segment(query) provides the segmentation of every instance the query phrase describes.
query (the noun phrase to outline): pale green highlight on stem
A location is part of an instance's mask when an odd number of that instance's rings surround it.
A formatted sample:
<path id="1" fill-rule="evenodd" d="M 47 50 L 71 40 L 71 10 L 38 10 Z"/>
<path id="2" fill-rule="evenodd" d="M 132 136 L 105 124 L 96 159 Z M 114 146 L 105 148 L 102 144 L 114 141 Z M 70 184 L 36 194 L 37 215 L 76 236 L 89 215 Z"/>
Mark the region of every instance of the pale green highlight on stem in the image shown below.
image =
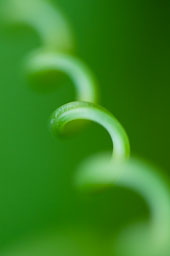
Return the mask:
<path id="1" fill-rule="evenodd" d="M 124 129 L 118 121 L 110 112 L 103 108 L 99 106 L 92 103 L 82 102 L 73 102 L 65 105 L 56 110 L 52 116 L 51 122 L 50 123 L 53 131 L 55 132 L 57 131 L 62 132 L 62 131 L 65 127 L 67 125 L 71 122 L 77 120 L 88 120 L 93 121 L 99 124 L 105 128 L 108 132 L 111 137 L 113 144 L 113 156 L 114 160 L 123 160 L 129 157 L 130 151 L 130 147 L 128 137 Z"/>
<path id="2" fill-rule="evenodd" d="M 76 90 L 76 99 L 80 101 L 95 102 L 99 101 L 98 100 L 98 93 L 96 80 L 93 74 L 85 64 L 80 60 L 75 57 L 62 53 L 55 53 L 45 52 L 39 51 L 39 52 L 32 54 L 27 62 L 27 69 L 29 73 L 43 72 L 44 71 L 49 70 L 62 72 L 66 75 L 71 79 Z"/>
<path id="3" fill-rule="evenodd" d="M 65 17 L 58 7 L 55 9 L 51 2 L 47 0 L 7 0 L 4 5 L 2 5 L 4 19 L 9 23 L 16 24 L 24 24 L 33 28 L 38 34 L 41 39 L 43 44 L 43 48 L 46 48 L 51 50 L 60 51 L 68 51 L 72 50 L 74 45 L 72 32 L 70 26 Z"/>
<path id="4" fill-rule="evenodd" d="M 66 19 L 57 6 L 55 9 L 48 0 L 31 0 L 27 1 L 21 0 L 7 0 L 7 2 L 3 5 L 5 20 L 13 24 L 25 24 L 33 28 L 39 35 L 41 39 L 43 44 L 42 46 L 43 50 L 37 51 L 29 57 L 28 61 L 27 66 L 29 74 L 33 74 L 44 71 L 49 70 L 59 71 L 64 73 L 71 78 L 76 89 L 76 99 L 81 101 L 96 102 L 98 99 L 97 84 L 93 74 L 87 66 L 81 61 L 75 57 L 66 54 L 73 49 L 73 37 L 71 29 Z"/>
<path id="5" fill-rule="evenodd" d="M 109 158 L 104 156 L 89 161 L 82 165 L 76 178 L 78 185 L 82 188 L 99 188 L 111 186 L 115 184 L 130 188 L 139 193 L 144 197 L 150 207 L 152 218 L 151 223 L 148 227 L 150 238 L 148 248 L 143 240 L 144 248 L 140 255 L 155 256 L 168 256 L 170 252 L 169 244 L 170 238 L 170 194 L 169 189 L 161 177 L 155 173 L 155 169 L 151 166 L 149 166 L 140 161 L 132 159 L 126 161 L 130 154 L 130 147 L 128 137 L 124 129 L 115 117 L 105 109 L 95 104 L 98 100 L 98 95 L 96 81 L 93 75 L 87 66 L 80 60 L 72 56 L 67 55 L 66 53 L 72 51 L 74 43 L 71 29 L 66 19 L 58 8 L 54 8 L 48 0 L 6 0 L 4 7 L 4 14 L 7 21 L 14 24 L 24 24 L 33 28 L 38 34 L 42 42 L 42 50 L 31 55 L 27 64 L 28 72 L 33 73 L 40 73 L 47 70 L 58 71 L 65 74 L 70 77 L 75 87 L 78 101 L 66 104 L 55 111 L 50 122 L 53 132 L 62 132 L 72 121 L 83 120 L 88 120 L 93 121 L 101 125 L 108 131 L 113 143 L 113 157 Z M 125 249 L 125 255 L 133 255 L 127 251 Z M 143 245 L 141 240 L 138 245 Z M 132 237 L 129 234 L 128 239 Z M 123 242 L 121 247 L 124 248 Z"/>
<path id="6" fill-rule="evenodd" d="M 169 243 L 170 239 L 170 191 L 168 186 L 162 177 L 158 173 L 154 167 L 136 159 L 131 158 L 127 161 L 119 163 L 117 163 L 114 161 L 110 160 L 110 157 L 105 155 L 104 156 L 100 156 L 85 161 L 80 167 L 77 174 L 76 178 L 77 184 L 80 188 L 85 189 L 98 189 L 111 186 L 116 185 L 127 187 L 137 192 L 144 197 L 148 204 L 150 208 L 152 218 L 151 223 L 148 227 L 148 231 L 150 235 L 150 239 L 148 242 L 148 248 L 146 245 L 146 241 L 139 241 L 138 246 L 143 247 L 143 252 L 139 252 L 139 248 L 138 249 L 138 255 L 145 255 L 149 256 L 154 255 L 160 255 L 165 256 L 169 255 L 170 251 Z M 128 244 L 131 237 L 130 234 L 127 234 Z M 122 255 L 130 255 L 127 251 Z M 134 245 L 134 241 L 131 241 L 133 247 Z M 142 239 L 146 238 L 144 234 Z M 122 249 L 124 245 L 122 242 Z"/>

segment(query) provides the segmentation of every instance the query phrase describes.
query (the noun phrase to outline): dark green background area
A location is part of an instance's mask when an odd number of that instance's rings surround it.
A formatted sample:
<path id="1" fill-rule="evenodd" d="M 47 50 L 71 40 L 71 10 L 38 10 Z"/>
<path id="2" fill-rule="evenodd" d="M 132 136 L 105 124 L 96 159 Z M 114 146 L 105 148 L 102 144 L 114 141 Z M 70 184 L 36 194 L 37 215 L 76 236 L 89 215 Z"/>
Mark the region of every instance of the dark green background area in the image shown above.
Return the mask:
<path id="1" fill-rule="evenodd" d="M 114 233 L 126 224 L 150 215 L 144 200 L 131 191 L 119 188 L 115 188 L 100 194 L 86 195 L 80 194 L 72 185 L 77 165 L 85 158 L 98 152 L 111 150 L 111 142 L 106 132 L 99 126 L 92 124 L 71 138 L 53 138 L 48 129 L 48 120 L 53 110 L 65 103 L 75 99 L 73 87 L 69 82 L 57 87 L 55 92 L 45 94 L 39 93 L 32 90 L 24 76 L 24 59 L 30 51 L 38 47 L 41 43 L 35 32 L 30 29 L 19 28 L 14 30 L 1 28 L 0 35 L 0 113 L 1 117 L 0 132 L 0 200 L 1 204 L 0 215 L 0 246 L 7 244 L 13 240 L 17 240 L 32 232 L 50 227 L 77 226 L 88 226 L 100 233 L 107 235 Z M 170 177 L 170 138 L 169 134 L 170 128 L 170 77 L 169 73 L 170 47 L 170 6 L 169 1 L 154 1 L 84 0 L 60 0 L 52 2 L 59 4 L 67 16 L 74 30 L 76 41 L 76 55 L 83 59 L 89 65 L 96 75 L 101 92 L 101 104 L 110 110 L 123 124 L 129 135 L 133 154 L 138 155 L 150 160 L 162 168 L 162 173 Z"/>

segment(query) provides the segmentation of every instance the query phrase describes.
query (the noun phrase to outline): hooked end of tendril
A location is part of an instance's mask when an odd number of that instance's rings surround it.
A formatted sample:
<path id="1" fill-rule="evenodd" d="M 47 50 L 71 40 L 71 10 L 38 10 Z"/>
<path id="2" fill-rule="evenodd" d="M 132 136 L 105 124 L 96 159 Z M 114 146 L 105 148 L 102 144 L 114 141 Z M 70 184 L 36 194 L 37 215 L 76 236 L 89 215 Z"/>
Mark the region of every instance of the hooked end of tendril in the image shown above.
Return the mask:
<path id="1" fill-rule="evenodd" d="M 66 104 L 54 111 L 50 119 L 49 123 L 49 127 L 51 131 L 54 136 L 68 136 L 72 135 L 76 133 L 83 128 L 86 123 L 87 125 L 87 121 L 80 119 L 76 120 L 72 119 L 72 120 L 67 119 L 67 116 L 65 116 L 65 110 L 66 112 L 65 106 L 68 104 Z M 69 104 L 70 106 L 70 103 Z"/>

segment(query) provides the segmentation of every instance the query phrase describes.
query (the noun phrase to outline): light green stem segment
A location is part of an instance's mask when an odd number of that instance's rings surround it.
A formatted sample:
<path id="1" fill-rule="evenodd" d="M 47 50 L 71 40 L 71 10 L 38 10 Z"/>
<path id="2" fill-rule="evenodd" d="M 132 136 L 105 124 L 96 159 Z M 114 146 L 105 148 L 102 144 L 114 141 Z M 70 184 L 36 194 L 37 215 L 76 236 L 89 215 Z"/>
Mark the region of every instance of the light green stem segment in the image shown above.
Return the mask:
<path id="1" fill-rule="evenodd" d="M 43 43 L 43 48 L 51 49 L 59 51 L 64 51 L 64 52 L 72 50 L 74 45 L 72 33 L 70 26 L 63 14 L 58 7 L 56 8 L 53 7 L 50 1 L 46 0 L 6 0 L 2 6 L 4 19 L 9 23 L 16 24 L 24 24 L 29 26 L 33 28 L 39 35 Z"/>
<path id="2" fill-rule="evenodd" d="M 57 131 L 62 132 L 63 129 L 71 122 L 77 120 L 90 120 L 95 122 L 103 126 L 108 132 L 111 137 L 113 144 L 113 149 L 114 147 L 113 154 L 114 160 L 122 160 L 128 158 L 130 153 L 130 147 L 128 137 L 124 129 L 115 117 L 109 112 L 105 109 L 99 106 L 92 103 L 82 102 L 74 102 L 64 105 L 56 110 L 52 116 L 51 123 L 50 123 L 53 131 L 55 132 Z"/>
<path id="3" fill-rule="evenodd" d="M 81 61 L 75 57 L 62 53 L 47 52 L 39 51 L 36 53 L 32 54 L 27 62 L 27 68 L 29 73 L 44 72 L 42 71 L 50 70 L 58 72 L 61 72 L 67 75 L 72 80 L 73 84 L 76 88 L 77 100 L 82 101 L 93 102 L 97 102 L 98 98 L 98 93 L 96 80 L 94 76 L 87 66 Z"/>
<path id="4" fill-rule="evenodd" d="M 85 161 L 80 167 L 77 174 L 76 178 L 77 184 L 80 188 L 87 189 L 99 189 L 105 187 L 116 185 L 127 187 L 134 190 L 144 197 L 150 207 L 152 217 L 151 224 L 151 233 L 152 245 L 149 246 L 153 246 L 152 251 L 160 249 L 158 251 L 163 253 L 159 255 L 167 255 L 162 252 L 167 252 L 167 249 L 170 254 L 170 248 L 169 244 L 170 238 L 170 191 L 168 186 L 162 177 L 158 173 L 156 169 L 151 165 L 149 165 L 139 160 L 130 158 L 128 161 L 117 163 L 114 161 L 110 160 L 110 157 L 105 155 L 100 156 Z"/>

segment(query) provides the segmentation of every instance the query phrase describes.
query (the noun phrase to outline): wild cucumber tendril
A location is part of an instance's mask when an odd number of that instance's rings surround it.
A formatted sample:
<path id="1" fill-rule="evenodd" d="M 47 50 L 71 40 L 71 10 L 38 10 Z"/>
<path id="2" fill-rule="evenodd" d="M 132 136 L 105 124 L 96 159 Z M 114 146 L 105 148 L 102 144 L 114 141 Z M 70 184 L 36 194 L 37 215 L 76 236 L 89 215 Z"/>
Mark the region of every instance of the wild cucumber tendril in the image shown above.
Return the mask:
<path id="1" fill-rule="evenodd" d="M 77 95 L 76 98 L 77 101 L 69 103 L 57 109 L 53 114 L 50 123 L 51 128 L 54 133 L 61 132 L 73 121 L 82 120 L 88 120 L 96 122 L 104 127 L 109 133 L 113 143 L 113 156 L 103 155 L 86 160 L 79 168 L 75 181 L 77 186 L 82 189 L 98 189 L 115 185 L 119 185 L 130 188 L 139 193 L 145 198 L 150 208 L 152 218 L 150 224 L 141 225 L 131 229 L 121 236 L 117 244 L 115 251 L 116 255 L 121 256 L 166 256 L 170 255 L 170 248 L 169 244 L 170 238 L 170 192 L 168 186 L 162 177 L 156 173 L 156 169 L 140 160 L 130 157 L 130 147 L 128 137 L 124 129 L 118 121 L 110 112 L 96 104 L 98 100 L 97 84 L 93 74 L 89 68 L 80 60 L 71 54 L 74 47 L 74 43 L 73 34 L 68 23 L 62 13 L 58 8 L 53 8 L 49 2 L 44 0 L 31 0 L 27 1 L 19 0 L 9 0 L 5 2 L 4 12 L 4 16 L 9 23 L 13 23 L 26 24 L 36 30 L 42 41 L 43 46 L 37 51 L 31 54 L 27 60 L 27 72 L 32 73 L 41 74 L 47 70 L 50 70 L 63 73 L 70 77 L 75 87 Z"/>

